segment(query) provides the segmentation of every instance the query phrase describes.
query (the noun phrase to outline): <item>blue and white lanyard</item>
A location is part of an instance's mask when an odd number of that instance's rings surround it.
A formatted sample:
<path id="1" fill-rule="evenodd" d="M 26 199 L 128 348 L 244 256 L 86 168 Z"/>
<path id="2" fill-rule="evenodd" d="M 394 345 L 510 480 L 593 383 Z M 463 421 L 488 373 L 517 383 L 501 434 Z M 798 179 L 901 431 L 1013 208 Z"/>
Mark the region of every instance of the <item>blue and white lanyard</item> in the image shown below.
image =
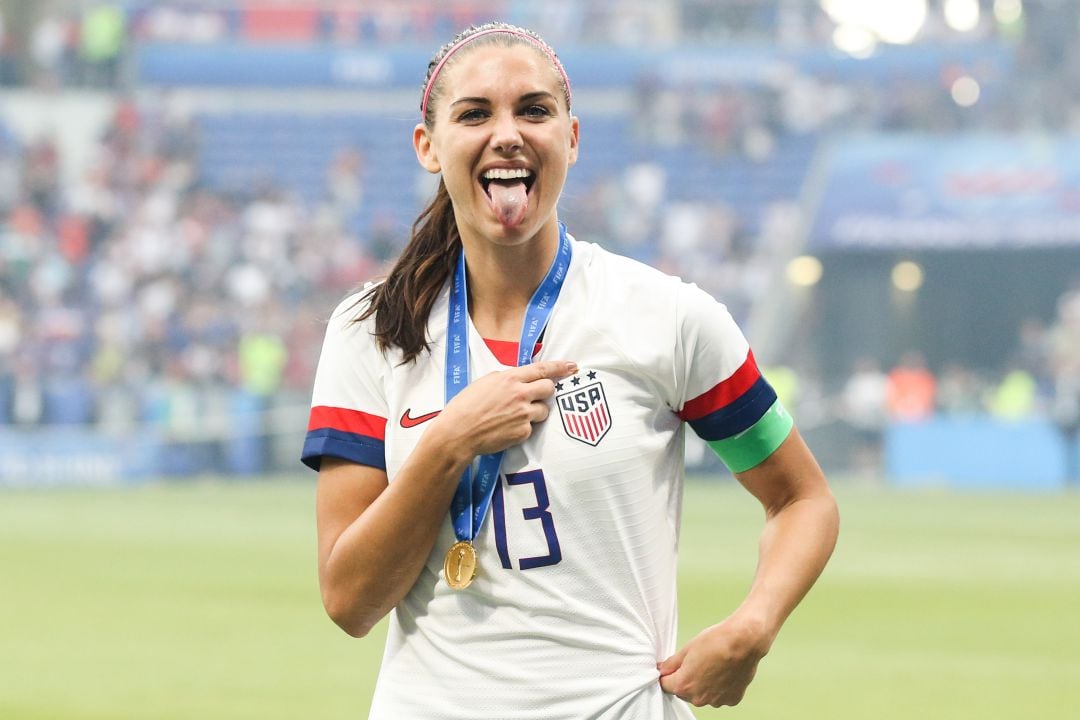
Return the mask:
<path id="1" fill-rule="evenodd" d="M 460 541 L 473 541 L 478 533 L 489 507 L 498 478 L 503 456 L 501 452 L 479 456 L 475 478 L 470 466 L 464 470 L 450 507 L 456 537 Z M 451 285 L 446 356 L 445 401 L 447 405 L 469 382 L 468 319 L 465 253 L 461 250 Z M 571 248 L 564 225 L 559 223 L 559 249 L 545 277 L 528 303 L 518 349 L 517 366 L 530 364 L 536 343 L 542 334 L 561 290 L 571 260 Z"/>

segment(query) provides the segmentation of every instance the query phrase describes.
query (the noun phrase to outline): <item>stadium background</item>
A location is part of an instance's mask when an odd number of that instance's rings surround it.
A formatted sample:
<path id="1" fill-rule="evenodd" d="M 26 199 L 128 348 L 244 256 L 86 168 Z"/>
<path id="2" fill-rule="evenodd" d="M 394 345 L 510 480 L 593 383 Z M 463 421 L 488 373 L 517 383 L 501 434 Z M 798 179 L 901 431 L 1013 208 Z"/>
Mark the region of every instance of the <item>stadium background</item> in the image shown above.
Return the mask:
<path id="1" fill-rule="evenodd" d="M 0 717 L 361 717 L 380 642 L 345 642 L 322 620 L 314 586 L 310 484 L 296 463 L 326 313 L 358 282 L 379 275 L 403 245 L 414 213 L 433 188 L 408 145 L 424 67 L 432 50 L 469 22 L 498 18 L 535 28 L 557 48 L 574 83 L 583 147 L 559 208 L 573 233 L 697 282 L 729 305 L 839 491 L 846 524 L 837 558 L 739 712 L 748 717 L 826 716 L 1069 717 L 1080 701 L 1068 678 L 1080 676 L 1078 528 L 1080 337 L 1080 4 L 1066 0 L 781 0 L 285 2 L 0 0 L 0 571 Z M 722 617 L 751 573 L 756 516 L 715 461 L 693 442 L 688 448 L 693 469 L 683 560 L 683 632 Z"/>

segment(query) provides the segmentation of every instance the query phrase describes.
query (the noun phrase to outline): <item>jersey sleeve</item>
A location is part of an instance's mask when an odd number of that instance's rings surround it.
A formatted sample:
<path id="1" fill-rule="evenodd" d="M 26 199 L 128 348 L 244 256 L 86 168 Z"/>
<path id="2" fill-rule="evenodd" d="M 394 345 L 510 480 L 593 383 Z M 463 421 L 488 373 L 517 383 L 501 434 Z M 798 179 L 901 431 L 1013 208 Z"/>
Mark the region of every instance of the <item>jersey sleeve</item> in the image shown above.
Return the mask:
<path id="1" fill-rule="evenodd" d="M 323 457 L 330 456 L 385 470 L 385 431 L 388 413 L 386 397 L 382 380 L 386 369 L 386 359 L 376 346 L 367 322 L 358 324 L 352 320 L 359 312 L 355 295 L 340 304 L 329 321 L 315 377 L 309 421 L 301 457 L 302 463 L 318 471 Z"/>
<path id="2" fill-rule="evenodd" d="M 724 305 L 693 285 L 683 285 L 678 299 L 677 320 L 678 329 L 675 372 L 679 382 L 681 407 L 677 409 L 678 414 L 717 454 L 732 472 L 742 472 L 758 465 L 773 453 L 788 436 L 794 421 L 780 403 L 775 392 L 760 371 L 748 342 Z"/>

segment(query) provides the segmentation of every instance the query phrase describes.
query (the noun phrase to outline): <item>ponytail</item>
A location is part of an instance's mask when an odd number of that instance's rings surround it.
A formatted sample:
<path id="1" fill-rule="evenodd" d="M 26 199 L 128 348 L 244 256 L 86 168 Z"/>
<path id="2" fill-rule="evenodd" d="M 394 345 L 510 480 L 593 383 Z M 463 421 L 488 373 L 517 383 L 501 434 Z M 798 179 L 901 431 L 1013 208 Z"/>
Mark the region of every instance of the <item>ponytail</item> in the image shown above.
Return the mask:
<path id="1" fill-rule="evenodd" d="M 374 315 L 375 321 L 374 337 L 379 348 L 384 351 L 396 346 L 402 353 L 404 363 L 410 362 L 429 348 L 427 325 L 430 312 L 445 282 L 451 275 L 461 247 L 461 243 L 451 199 L 441 178 L 435 196 L 413 223 L 410 240 L 385 280 L 366 291 L 357 304 L 367 302 L 367 306 L 354 322 L 360 322 Z"/>

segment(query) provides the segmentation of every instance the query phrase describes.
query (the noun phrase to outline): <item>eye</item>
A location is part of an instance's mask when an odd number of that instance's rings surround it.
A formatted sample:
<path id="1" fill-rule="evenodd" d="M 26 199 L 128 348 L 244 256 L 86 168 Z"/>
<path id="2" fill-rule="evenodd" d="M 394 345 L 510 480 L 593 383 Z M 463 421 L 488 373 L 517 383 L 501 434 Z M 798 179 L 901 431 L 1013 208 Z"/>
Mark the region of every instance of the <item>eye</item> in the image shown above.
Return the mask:
<path id="1" fill-rule="evenodd" d="M 476 122 L 482 120 L 487 117 L 487 112 L 480 108 L 472 108 L 465 110 L 458 115 L 457 118 L 459 122 Z"/>
<path id="2" fill-rule="evenodd" d="M 549 108 L 543 105 L 537 104 L 526 106 L 523 112 L 524 115 L 531 118 L 541 118 L 550 116 L 552 114 Z"/>

